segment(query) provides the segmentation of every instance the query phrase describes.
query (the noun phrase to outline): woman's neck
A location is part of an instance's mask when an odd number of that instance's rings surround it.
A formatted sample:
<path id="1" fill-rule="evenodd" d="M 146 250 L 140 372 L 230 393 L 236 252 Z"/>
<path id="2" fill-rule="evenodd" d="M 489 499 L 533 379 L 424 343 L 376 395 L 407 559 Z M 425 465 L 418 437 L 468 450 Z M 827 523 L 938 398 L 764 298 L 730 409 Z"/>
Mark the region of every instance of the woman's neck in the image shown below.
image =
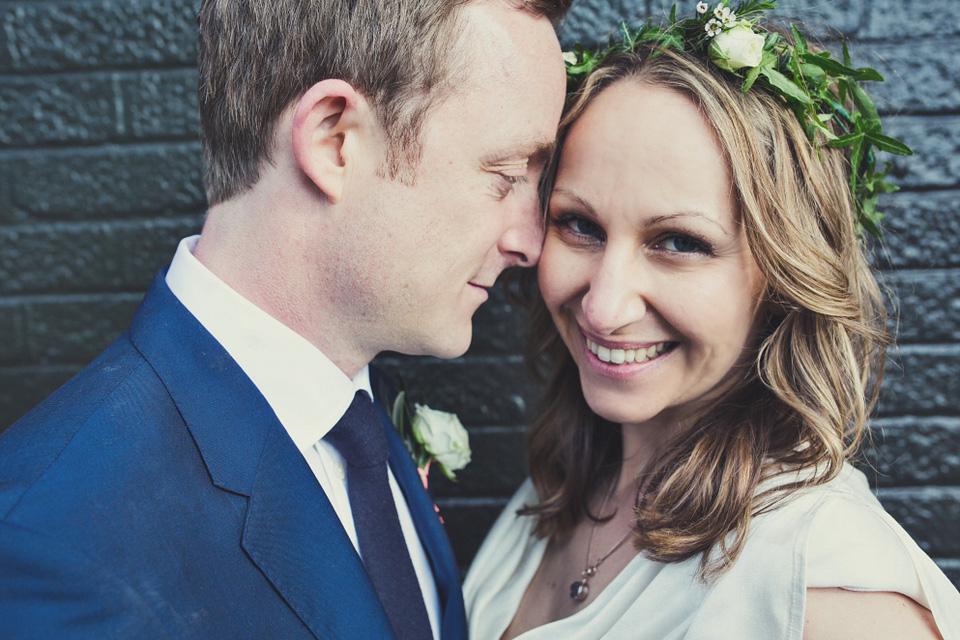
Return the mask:
<path id="1" fill-rule="evenodd" d="M 621 424 L 622 450 L 622 456 L 620 474 L 617 493 L 628 484 L 636 486 L 638 478 L 649 471 L 660 457 L 678 430 L 675 424 L 659 419 L 655 419 L 638 424 Z"/>

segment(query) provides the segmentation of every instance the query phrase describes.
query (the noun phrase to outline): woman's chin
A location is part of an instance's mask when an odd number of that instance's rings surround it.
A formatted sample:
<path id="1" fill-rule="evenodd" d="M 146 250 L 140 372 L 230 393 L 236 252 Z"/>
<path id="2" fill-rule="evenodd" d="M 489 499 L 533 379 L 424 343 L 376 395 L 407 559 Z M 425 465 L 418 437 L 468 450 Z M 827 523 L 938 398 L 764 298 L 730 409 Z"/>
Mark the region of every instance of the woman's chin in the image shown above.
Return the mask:
<path id="1" fill-rule="evenodd" d="M 590 409 L 603 419 L 616 424 L 640 424 L 657 416 L 658 411 L 651 411 L 648 403 L 639 402 L 635 399 L 631 401 L 618 394 L 611 394 L 605 393 L 591 394 L 585 392 L 585 398 Z"/>

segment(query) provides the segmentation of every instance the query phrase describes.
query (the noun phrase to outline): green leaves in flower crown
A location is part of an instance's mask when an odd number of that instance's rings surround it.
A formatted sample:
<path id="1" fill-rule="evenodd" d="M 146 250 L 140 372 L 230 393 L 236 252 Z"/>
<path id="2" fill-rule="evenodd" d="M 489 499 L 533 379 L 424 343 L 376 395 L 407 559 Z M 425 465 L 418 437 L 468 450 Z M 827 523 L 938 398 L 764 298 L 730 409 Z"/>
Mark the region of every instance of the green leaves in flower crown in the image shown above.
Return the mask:
<path id="1" fill-rule="evenodd" d="M 652 44 L 667 49 L 697 53 L 718 67 L 742 79 L 741 89 L 746 94 L 758 82 L 783 99 L 795 114 L 815 148 L 822 144 L 830 147 L 849 148 L 850 188 L 859 227 L 877 237 L 881 235 L 879 224 L 882 215 L 876 208 L 879 194 L 896 191 L 897 187 L 887 180 L 889 164 L 879 171 L 876 165 L 876 150 L 898 155 L 912 155 L 912 150 L 905 144 L 883 133 L 877 107 L 858 83 L 869 81 L 882 82 L 884 77 L 870 67 L 853 68 L 845 41 L 842 62 L 832 58 L 830 52 L 815 53 L 810 50 L 806 39 L 797 27 L 791 24 L 791 39 L 757 25 L 766 11 L 776 8 L 776 2 L 743 1 L 732 7 L 729 0 L 722 0 L 711 6 L 705 2 L 697 2 L 695 17 L 678 21 L 676 4 L 672 8 L 667 25 L 656 25 L 649 21 L 635 28 L 624 22 L 620 24 L 618 37 L 593 50 L 577 45 L 563 56 L 567 63 L 568 91 L 575 91 L 591 71 L 608 56 L 633 50 L 640 45 Z"/>

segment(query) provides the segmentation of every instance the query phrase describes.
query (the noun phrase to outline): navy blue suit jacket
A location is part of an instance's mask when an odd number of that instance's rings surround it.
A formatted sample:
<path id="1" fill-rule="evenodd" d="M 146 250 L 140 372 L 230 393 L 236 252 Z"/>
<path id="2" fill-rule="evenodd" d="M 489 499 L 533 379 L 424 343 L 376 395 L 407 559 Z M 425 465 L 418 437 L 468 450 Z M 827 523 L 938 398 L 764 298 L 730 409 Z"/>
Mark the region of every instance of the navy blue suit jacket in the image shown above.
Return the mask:
<path id="1" fill-rule="evenodd" d="M 172 294 L 159 273 L 127 331 L 94 362 L 0 436 L 0 638 L 230 638 L 393 638 L 390 627 L 360 560 L 320 485 L 261 394 L 224 350 Z M 381 410 L 390 448 L 390 465 L 405 495 L 434 572 L 440 598 L 443 639 L 466 638 L 464 609 L 457 571 L 449 543 L 403 444 Z"/>

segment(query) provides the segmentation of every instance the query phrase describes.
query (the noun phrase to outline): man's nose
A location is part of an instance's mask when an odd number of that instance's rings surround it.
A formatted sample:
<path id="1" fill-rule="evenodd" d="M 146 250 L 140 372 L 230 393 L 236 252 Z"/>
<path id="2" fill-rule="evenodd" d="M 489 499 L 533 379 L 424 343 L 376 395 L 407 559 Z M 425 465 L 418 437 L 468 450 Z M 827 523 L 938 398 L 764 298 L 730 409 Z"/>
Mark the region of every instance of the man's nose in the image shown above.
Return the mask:
<path id="1" fill-rule="evenodd" d="M 529 194 L 524 193 L 525 201 L 512 213 L 512 217 L 500 240 L 499 246 L 502 253 L 510 257 L 512 265 L 530 267 L 537 264 L 542 250 L 544 231 L 543 216 L 538 197 L 535 189 L 531 189 Z"/>

